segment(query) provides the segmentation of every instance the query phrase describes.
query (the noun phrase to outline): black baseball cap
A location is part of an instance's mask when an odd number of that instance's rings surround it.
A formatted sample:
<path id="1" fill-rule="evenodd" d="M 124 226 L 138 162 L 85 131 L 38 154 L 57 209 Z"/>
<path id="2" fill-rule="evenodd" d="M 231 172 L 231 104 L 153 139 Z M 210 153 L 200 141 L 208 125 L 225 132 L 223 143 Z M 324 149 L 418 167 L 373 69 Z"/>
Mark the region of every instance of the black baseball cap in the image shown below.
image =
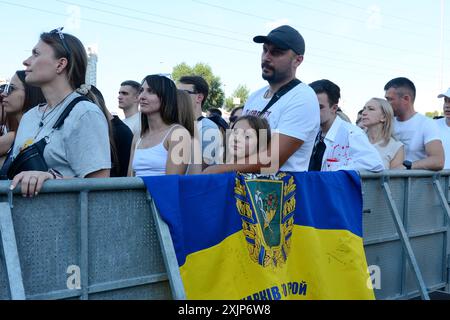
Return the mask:
<path id="1" fill-rule="evenodd" d="M 305 51 L 305 43 L 303 38 L 299 32 L 295 29 L 287 25 L 283 25 L 273 30 L 266 36 L 257 36 L 253 38 L 253 41 L 257 43 L 271 43 L 283 50 L 292 49 L 296 54 L 303 55 Z"/>

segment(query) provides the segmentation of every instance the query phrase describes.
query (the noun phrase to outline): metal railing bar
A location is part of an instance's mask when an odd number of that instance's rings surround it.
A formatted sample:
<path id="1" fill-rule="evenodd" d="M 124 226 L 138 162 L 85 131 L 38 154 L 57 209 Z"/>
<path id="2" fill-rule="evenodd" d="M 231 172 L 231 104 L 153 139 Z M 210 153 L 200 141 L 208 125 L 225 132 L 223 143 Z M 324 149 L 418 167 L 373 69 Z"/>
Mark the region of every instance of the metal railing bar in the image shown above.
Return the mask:
<path id="1" fill-rule="evenodd" d="M 52 291 L 47 293 L 31 295 L 27 296 L 28 301 L 29 300 L 59 300 L 66 299 L 77 298 L 81 297 L 82 293 L 82 289 L 73 289 L 75 290 L 67 289 L 63 289 L 65 290 L 60 290 Z"/>
<path id="2" fill-rule="evenodd" d="M 147 285 L 156 284 L 156 283 L 168 281 L 167 274 L 163 273 L 154 275 L 122 280 L 92 285 L 88 289 L 89 294 L 106 293 L 113 291 Z M 52 300 L 67 299 L 81 297 L 83 294 L 83 290 L 79 289 L 75 290 L 68 289 L 64 289 L 47 293 L 27 296 L 27 299 L 32 300 Z"/>
<path id="3" fill-rule="evenodd" d="M 160 273 L 162 274 L 157 274 L 149 276 L 145 276 L 136 278 L 115 281 L 92 285 L 88 288 L 89 294 L 99 293 L 118 290 L 147 285 L 168 281 L 167 273 Z"/>
<path id="4" fill-rule="evenodd" d="M 419 290 L 415 290 L 405 294 L 392 297 L 385 298 L 387 299 L 390 300 L 409 300 L 421 296 L 421 292 Z M 440 289 L 444 288 L 446 285 L 445 281 L 440 283 L 436 284 L 428 287 L 427 289 L 429 293 L 431 293 Z"/>
<path id="5" fill-rule="evenodd" d="M 426 286 L 421 273 L 412 248 L 402 222 L 395 203 L 392 197 L 392 194 L 388 182 L 384 178 L 382 185 L 389 206 L 394 220 L 394 223 L 401 238 L 402 244 L 407 254 L 408 261 L 412 267 L 418 284 L 419 289 L 424 300 L 429 300 L 429 297 Z"/>
<path id="6" fill-rule="evenodd" d="M 0 231 L 3 250 L 8 278 L 11 300 L 24 300 L 26 299 L 19 256 L 17 246 L 15 233 L 13 223 L 11 209 L 8 203 L 1 202 L 0 205 Z"/>
<path id="7" fill-rule="evenodd" d="M 88 216 L 89 209 L 88 206 L 89 201 L 88 196 L 88 192 L 84 191 L 80 193 L 80 244 L 81 248 L 80 253 L 80 266 L 81 276 L 82 300 L 88 300 L 89 274 L 89 247 Z"/>
<path id="8" fill-rule="evenodd" d="M 82 191 L 107 191 L 130 190 L 141 189 L 146 190 L 142 179 L 135 177 L 127 177 L 123 178 L 89 178 L 83 179 L 79 178 L 59 180 L 49 180 L 44 183 L 41 193 L 78 193 Z M 9 181 L 0 181 L 0 194 L 8 194 L 10 183 Z M 20 195 L 20 188 L 16 188 L 13 194 Z"/>
<path id="9" fill-rule="evenodd" d="M 154 202 L 152 198 L 149 193 L 147 193 L 150 204 L 150 208 L 152 212 L 154 219 L 157 231 L 158 236 L 163 254 L 164 261 L 168 275 L 173 297 L 176 300 L 182 300 L 186 299 L 184 288 L 179 269 L 178 263 L 169 228 L 165 222 L 161 218 Z"/>
<path id="10" fill-rule="evenodd" d="M 438 234 L 447 232 L 447 228 L 445 227 L 441 227 L 443 228 L 439 228 L 427 231 L 417 232 L 411 232 L 407 233 L 409 238 L 411 239 L 418 238 L 426 236 Z M 383 238 L 376 238 L 365 240 L 364 241 L 364 245 L 370 246 L 371 245 L 385 243 L 389 242 L 398 241 L 400 240 L 400 238 L 397 234 L 392 236 L 388 236 Z"/>

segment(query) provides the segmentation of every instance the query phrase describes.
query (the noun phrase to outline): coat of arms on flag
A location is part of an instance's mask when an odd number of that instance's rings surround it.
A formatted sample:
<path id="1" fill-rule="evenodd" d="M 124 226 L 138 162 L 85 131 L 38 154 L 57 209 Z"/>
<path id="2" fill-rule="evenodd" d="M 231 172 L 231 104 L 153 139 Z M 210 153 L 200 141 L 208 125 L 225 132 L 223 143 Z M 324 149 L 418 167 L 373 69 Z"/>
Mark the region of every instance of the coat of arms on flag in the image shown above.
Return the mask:
<path id="1" fill-rule="evenodd" d="M 242 225 L 250 256 L 253 261 L 265 267 L 271 266 L 277 267 L 285 263 L 288 257 L 294 220 L 295 202 L 295 193 L 296 187 L 293 176 L 285 173 L 281 173 L 275 176 L 261 177 L 256 178 L 251 175 L 238 174 L 236 178 L 235 195 L 237 208 L 242 220 Z"/>

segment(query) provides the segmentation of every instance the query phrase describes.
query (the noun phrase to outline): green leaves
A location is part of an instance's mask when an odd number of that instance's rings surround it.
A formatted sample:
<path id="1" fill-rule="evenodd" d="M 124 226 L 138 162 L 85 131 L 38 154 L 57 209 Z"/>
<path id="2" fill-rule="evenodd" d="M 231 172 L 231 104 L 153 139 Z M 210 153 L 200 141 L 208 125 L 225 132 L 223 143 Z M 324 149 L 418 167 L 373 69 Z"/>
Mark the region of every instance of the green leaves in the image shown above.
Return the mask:
<path id="1" fill-rule="evenodd" d="M 205 111 L 211 108 L 219 108 L 223 107 L 225 98 L 225 94 L 222 89 L 222 85 L 221 81 L 219 77 L 213 74 L 211 67 L 207 64 L 203 63 L 198 63 L 192 67 L 183 62 L 184 63 L 179 64 L 173 68 L 172 77 L 176 82 L 183 76 L 192 76 L 194 75 L 203 77 L 209 85 L 209 94 L 205 104 L 203 108 Z"/>

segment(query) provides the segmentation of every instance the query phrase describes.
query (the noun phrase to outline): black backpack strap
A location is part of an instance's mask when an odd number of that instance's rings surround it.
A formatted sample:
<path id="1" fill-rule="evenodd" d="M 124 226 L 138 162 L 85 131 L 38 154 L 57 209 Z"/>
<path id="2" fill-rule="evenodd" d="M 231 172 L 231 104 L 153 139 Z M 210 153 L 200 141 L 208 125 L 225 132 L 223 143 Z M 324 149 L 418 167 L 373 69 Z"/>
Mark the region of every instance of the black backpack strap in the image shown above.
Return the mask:
<path id="1" fill-rule="evenodd" d="M 273 96 L 272 98 L 263 110 L 260 112 L 260 116 L 267 112 L 268 109 L 274 104 L 284 95 L 299 84 L 302 82 L 300 80 L 295 78 L 285 85 L 280 88 Z"/>
<path id="2" fill-rule="evenodd" d="M 53 127 L 54 130 L 58 130 L 64 123 L 65 120 L 68 116 L 74 107 L 77 103 L 83 101 L 87 101 L 91 102 L 87 97 L 83 96 L 80 96 L 73 99 L 64 110 L 56 122 Z"/>
<path id="3" fill-rule="evenodd" d="M 200 121 L 206 117 L 203 116 L 201 116 L 197 118 L 197 121 Z"/>

